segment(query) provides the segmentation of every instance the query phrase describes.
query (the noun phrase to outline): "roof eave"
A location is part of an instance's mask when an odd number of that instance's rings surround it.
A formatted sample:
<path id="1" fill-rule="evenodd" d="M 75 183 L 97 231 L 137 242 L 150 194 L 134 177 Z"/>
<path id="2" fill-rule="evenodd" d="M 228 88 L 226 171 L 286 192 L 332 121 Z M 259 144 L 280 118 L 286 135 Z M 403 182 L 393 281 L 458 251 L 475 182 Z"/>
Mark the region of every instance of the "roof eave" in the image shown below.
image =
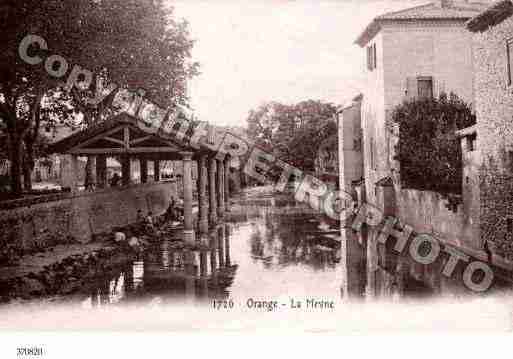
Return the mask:
<path id="1" fill-rule="evenodd" d="M 469 20 L 466 25 L 468 30 L 472 32 L 481 32 L 485 31 L 490 27 L 497 25 L 509 17 L 513 15 L 513 3 L 509 0 L 503 0 L 497 2 L 493 5 L 484 11 Z"/>
<path id="2" fill-rule="evenodd" d="M 381 26 L 379 21 L 375 19 L 364 29 L 364 30 L 358 37 L 355 41 L 354 44 L 356 44 L 363 48 L 380 30 Z"/>
<path id="3" fill-rule="evenodd" d="M 365 29 L 358 37 L 353 44 L 356 44 L 363 48 L 364 46 L 378 34 L 381 29 L 383 24 L 415 22 L 419 23 L 423 22 L 444 21 L 452 21 L 464 23 L 472 17 L 452 17 L 448 16 L 443 18 L 439 17 L 412 18 L 391 19 L 383 18 L 375 18 Z"/>

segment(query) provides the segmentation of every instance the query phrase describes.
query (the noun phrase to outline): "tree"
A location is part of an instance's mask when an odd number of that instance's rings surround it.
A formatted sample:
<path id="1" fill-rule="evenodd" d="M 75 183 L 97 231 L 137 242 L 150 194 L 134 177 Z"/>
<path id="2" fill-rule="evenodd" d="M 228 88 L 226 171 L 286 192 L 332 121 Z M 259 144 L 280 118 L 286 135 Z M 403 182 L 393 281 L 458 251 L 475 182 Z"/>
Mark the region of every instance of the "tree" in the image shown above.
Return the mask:
<path id="1" fill-rule="evenodd" d="M 86 100 L 94 98 L 99 85 L 114 83 L 121 88 L 144 88 L 147 97 L 164 107 L 179 103 L 187 105 L 186 86 L 188 79 L 198 73 L 198 64 L 190 61 L 193 43 L 189 38 L 186 21 L 178 22 L 172 18 L 172 8 L 165 8 L 162 0 L 91 0 L 71 1 L 49 0 L 10 0 L 0 8 L 2 19 L 0 31 L 5 39 L 6 49 L 0 57 L 0 117 L 7 128 L 11 173 L 12 191 L 19 194 L 22 190 L 21 177 L 23 162 L 33 169 L 33 148 L 42 125 L 50 125 L 75 120 L 74 112 L 81 112 L 85 125 L 89 125 L 110 113 L 109 102 L 111 95 L 98 105 Z M 26 63 L 17 55 L 21 40 L 28 34 L 34 34 L 45 39 L 49 49 L 35 52 L 43 58 L 50 54 L 59 54 L 71 65 L 63 79 L 52 78 L 45 70 L 45 65 L 34 66 Z M 66 81 L 73 72 L 74 64 L 92 72 L 91 86 L 85 89 L 73 87 L 68 94 L 63 88 L 71 89 L 62 80 Z"/>
<path id="2" fill-rule="evenodd" d="M 395 108 L 392 114 L 392 120 L 399 124 L 399 140 L 396 150 L 396 158 L 400 164 L 401 181 L 404 187 L 425 190 L 431 190 L 444 193 L 461 193 L 462 169 L 462 155 L 459 140 L 455 135 L 455 131 L 475 124 L 475 118 L 472 114 L 471 107 L 455 95 L 451 93 L 448 98 L 444 93 L 438 98 L 417 99 L 405 102 Z"/>
<path id="3" fill-rule="evenodd" d="M 247 119 L 249 136 L 255 139 L 258 145 L 268 149 L 277 158 L 304 171 L 313 171 L 317 151 L 322 141 L 336 133 L 336 107 L 332 104 L 319 101 L 309 100 L 292 105 L 286 105 L 275 102 L 263 104 L 256 110 L 251 110 Z"/>

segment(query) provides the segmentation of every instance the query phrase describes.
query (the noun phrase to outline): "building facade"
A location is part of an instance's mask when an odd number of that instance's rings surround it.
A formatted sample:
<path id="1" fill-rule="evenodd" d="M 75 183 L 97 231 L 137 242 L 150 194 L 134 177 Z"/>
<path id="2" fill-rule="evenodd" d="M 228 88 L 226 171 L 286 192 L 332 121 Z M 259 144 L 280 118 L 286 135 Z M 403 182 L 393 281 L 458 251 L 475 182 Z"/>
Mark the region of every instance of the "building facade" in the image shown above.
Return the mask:
<path id="1" fill-rule="evenodd" d="M 372 203 L 377 203 L 376 189 L 375 184 L 381 179 L 398 173 L 398 166 L 394 161 L 394 132 L 389 117 L 394 107 L 401 104 L 403 100 L 414 97 L 438 96 L 442 93 L 454 92 L 467 103 L 472 103 L 473 91 L 472 34 L 465 28 L 465 22 L 486 8 L 483 4 L 464 2 L 438 1 L 426 5 L 382 15 L 374 19 L 356 40 L 356 44 L 365 49 L 367 54 L 366 81 L 362 106 L 362 122 L 364 141 L 365 173 L 367 200 Z"/>
<path id="2" fill-rule="evenodd" d="M 474 103 L 474 75 L 473 36 L 465 24 L 486 9 L 487 4 L 445 0 L 378 16 L 365 28 L 355 43 L 365 50 L 367 61 L 365 72 L 366 80 L 361 108 L 363 179 L 352 182 L 360 205 L 365 202 L 377 207 L 383 215 L 398 218 L 402 224 L 408 224 L 417 233 L 428 233 L 445 245 L 459 248 L 469 255 L 482 259 L 487 259 L 479 233 L 479 196 L 476 164 L 479 160 L 477 152 L 464 154 L 467 182 L 462 184 L 471 191 L 464 191 L 462 203 L 452 203 L 444 196 L 435 192 L 401 188 L 399 163 L 395 159 L 395 147 L 398 141 L 399 129 L 391 120 L 392 110 L 404 101 L 419 98 L 437 97 L 443 93 L 454 93 L 467 103 Z M 406 283 L 413 281 L 435 292 L 440 292 L 449 283 L 440 277 L 442 261 L 437 261 L 433 266 L 424 266 L 414 263 L 409 256 L 391 254 L 388 248 L 377 243 L 377 233 L 372 227 L 365 227 L 362 231 L 352 232 L 342 229 L 343 246 L 346 250 L 345 277 L 345 288 L 348 297 L 361 295 L 363 291 L 367 297 L 396 293 L 403 294 L 407 289 Z M 366 278 L 356 275 L 358 271 L 367 273 Z"/>
<path id="3" fill-rule="evenodd" d="M 364 173 L 363 148 L 363 136 L 361 124 L 361 111 L 362 95 L 359 95 L 339 110 L 338 117 L 338 132 L 339 184 L 340 190 L 351 195 L 353 199 L 357 200 L 356 186 L 361 182 Z M 362 241 L 351 228 L 343 222 L 341 224 L 341 259 L 343 271 L 342 291 L 344 295 L 350 297 L 363 295 L 365 288 L 365 282 L 362 277 L 362 273 L 365 273 L 365 254 L 363 250 L 364 247 Z"/>

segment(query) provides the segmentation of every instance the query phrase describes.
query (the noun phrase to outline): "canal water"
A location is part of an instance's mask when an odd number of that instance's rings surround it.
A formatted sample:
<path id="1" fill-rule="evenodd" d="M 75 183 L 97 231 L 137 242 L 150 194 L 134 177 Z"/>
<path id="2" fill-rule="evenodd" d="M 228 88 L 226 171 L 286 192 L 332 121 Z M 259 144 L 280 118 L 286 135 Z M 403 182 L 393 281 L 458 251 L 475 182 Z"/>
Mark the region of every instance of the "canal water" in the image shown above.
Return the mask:
<path id="1" fill-rule="evenodd" d="M 85 293 L 76 294 L 69 300 L 80 301 L 84 307 L 110 305 L 157 303 L 161 304 L 182 302 L 200 305 L 212 305 L 212 300 L 246 300 L 250 298 L 256 301 L 288 299 L 292 297 L 301 298 L 323 298 L 336 301 L 341 300 L 340 287 L 341 280 L 340 261 L 340 248 L 338 223 L 330 221 L 287 196 L 253 195 L 249 194 L 240 198 L 233 204 L 225 222 L 210 230 L 209 234 L 200 238 L 202 248 L 194 251 L 181 249 L 177 244 L 177 238 L 166 238 L 160 243 L 150 248 L 136 261 L 132 262 L 112 277 L 98 278 L 96 285 Z"/>
<path id="2" fill-rule="evenodd" d="M 52 303 L 78 305 L 84 308 L 130 305 L 143 306 L 150 304 L 192 304 L 196 306 L 211 306 L 214 300 L 234 301 L 246 305 L 248 300 L 288 302 L 292 298 L 324 300 L 341 304 L 344 295 L 343 290 L 344 272 L 341 249 L 339 224 L 316 212 L 286 194 L 274 195 L 265 191 L 249 190 L 236 199 L 225 221 L 210 230 L 209 234 L 200 237 L 201 244 L 197 250 L 183 250 L 178 232 L 151 246 L 134 261 L 120 267 L 115 271 L 100 276 L 77 293 L 71 295 L 44 299 Z M 440 285 L 445 278 L 433 271 L 422 269 L 409 276 L 392 271 L 380 270 L 375 277 L 376 287 L 381 288 L 381 298 L 394 301 L 434 297 L 444 294 L 461 294 L 461 286 L 453 285 L 448 281 Z M 367 279 L 366 266 L 362 264 L 358 275 L 362 284 L 361 297 L 366 297 L 365 288 Z M 427 283 L 438 283 L 437 290 L 433 290 Z M 398 258 L 387 258 L 385 264 L 393 262 Z"/>

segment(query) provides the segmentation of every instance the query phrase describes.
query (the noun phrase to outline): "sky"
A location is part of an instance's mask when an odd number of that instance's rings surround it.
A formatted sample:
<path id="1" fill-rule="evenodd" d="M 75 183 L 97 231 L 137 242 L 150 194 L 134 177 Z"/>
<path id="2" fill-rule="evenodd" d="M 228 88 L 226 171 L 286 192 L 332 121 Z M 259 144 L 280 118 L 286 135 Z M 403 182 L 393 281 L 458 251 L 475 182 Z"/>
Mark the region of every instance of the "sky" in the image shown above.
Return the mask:
<path id="1" fill-rule="evenodd" d="M 192 37 L 195 41 L 192 58 L 201 64 L 201 75 L 191 81 L 189 92 L 195 115 L 201 120 L 221 125 L 244 126 L 248 111 L 267 101 L 278 101 L 284 103 L 292 103 L 309 99 L 320 100 L 341 104 L 345 103 L 361 91 L 365 61 L 365 51 L 353 43 L 356 38 L 373 18 L 383 13 L 428 3 L 431 0 L 341 0 L 335 1 L 321 0 L 317 1 L 295 0 L 255 0 L 251 1 L 231 0 L 168 0 L 175 9 L 175 16 L 186 19 L 189 23 Z"/>

